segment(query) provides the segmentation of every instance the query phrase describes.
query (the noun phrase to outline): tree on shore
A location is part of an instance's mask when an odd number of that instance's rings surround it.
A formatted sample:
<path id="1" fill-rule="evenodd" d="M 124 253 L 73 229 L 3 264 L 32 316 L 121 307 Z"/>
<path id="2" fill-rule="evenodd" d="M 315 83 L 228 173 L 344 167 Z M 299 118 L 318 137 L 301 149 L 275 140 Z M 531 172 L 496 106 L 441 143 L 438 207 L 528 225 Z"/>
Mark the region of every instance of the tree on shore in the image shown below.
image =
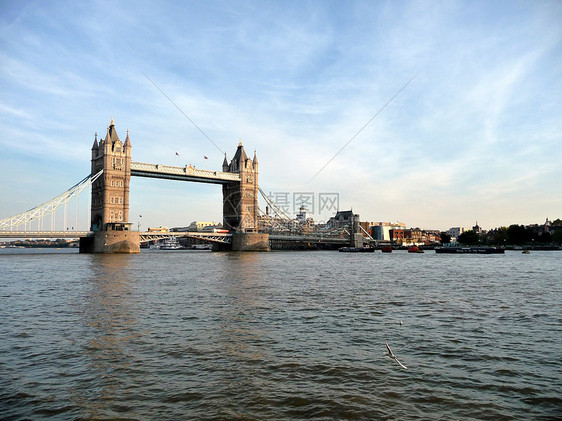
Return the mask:
<path id="1" fill-rule="evenodd" d="M 466 231 L 458 237 L 458 242 L 462 244 L 471 245 L 485 244 L 498 246 L 513 245 L 521 246 L 526 245 L 535 245 L 548 246 L 557 244 L 562 246 L 562 219 L 557 219 L 554 221 L 550 222 L 550 229 L 547 225 L 535 224 L 528 226 L 513 224 L 508 227 L 501 227 L 492 229 L 484 234 L 479 234 L 473 230 Z"/>
<path id="2" fill-rule="evenodd" d="M 500 227 L 489 231 L 485 236 L 485 240 L 486 244 L 499 246 L 500 245 L 504 246 L 507 242 L 508 236 L 508 227 Z"/>
<path id="3" fill-rule="evenodd" d="M 509 244 L 521 245 L 526 243 L 530 243 L 533 237 L 533 231 L 525 226 L 513 224 L 509 226 L 508 231 L 508 240 Z"/>
<path id="4" fill-rule="evenodd" d="M 459 236 L 457 240 L 459 243 L 467 245 L 476 245 L 480 243 L 480 236 L 473 230 L 468 230 L 459 235 Z"/>
<path id="5" fill-rule="evenodd" d="M 441 232 L 440 235 L 440 240 L 442 244 L 449 244 L 451 241 L 451 236 L 445 232 Z"/>
<path id="6" fill-rule="evenodd" d="M 532 240 L 538 243 L 547 244 L 552 243 L 553 239 L 552 235 L 548 232 L 546 232 L 540 231 L 539 233 L 535 232 L 534 231 Z"/>

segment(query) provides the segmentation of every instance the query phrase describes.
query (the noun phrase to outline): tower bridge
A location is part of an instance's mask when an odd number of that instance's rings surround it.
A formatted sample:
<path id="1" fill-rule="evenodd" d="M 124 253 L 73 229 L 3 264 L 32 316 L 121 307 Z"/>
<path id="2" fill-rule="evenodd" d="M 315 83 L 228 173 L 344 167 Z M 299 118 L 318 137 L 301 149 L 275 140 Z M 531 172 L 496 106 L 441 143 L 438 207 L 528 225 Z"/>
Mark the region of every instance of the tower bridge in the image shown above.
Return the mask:
<path id="1" fill-rule="evenodd" d="M 196 170 L 193 166 L 177 167 L 155 164 L 131 162 L 132 143 L 128 131 L 124 143 L 119 139 L 113 120 L 108 127 L 105 138 L 99 142 L 96 135 L 92 148 L 91 161 L 91 173 L 96 174 L 103 170 L 103 175 L 92 183 L 91 214 L 91 228 L 94 233 L 93 237 L 87 237 L 81 240 L 81 250 L 96 252 L 138 252 L 140 248 L 140 233 L 131 230 L 129 219 L 129 196 L 131 176 L 147 177 L 217 184 L 222 185 L 223 199 L 223 227 L 232 232 L 232 249 L 237 250 L 269 250 L 269 241 L 268 234 L 258 233 L 258 161 L 255 152 L 253 159 L 248 158 L 241 141 L 230 163 L 225 156 L 221 171 Z"/>
<path id="2" fill-rule="evenodd" d="M 221 172 L 197 169 L 191 165 L 180 167 L 131 161 L 132 144 L 128 130 L 124 143 L 119 137 L 112 118 L 104 138 L 99 140 L 96 133 L 91 151 L 91 174 L 76 185 L 54 199 L 28 211 L 0 221 L 0 238 L 80 238 L 80 251 L 98 253 L 139 253 L 141 242 L 172 236 L 185 236 L 222 244 L 236 251 L 270 251 L 270 238 L 268 233 L 259 232 L 258 196 L 261 191 L 258 184 L 259 168 L 256 152 L 252 158 L 248 158 L 241 141 L 230 163 L 225 155 Z M 129 219 L 130 177 L 144 177 L 221 185 L 223 196 L 223 228 L 230 233 L 152 233 L 133 231 Z M 13 227 L 25 226 L 33 220 L 39 220 L 44 215 L 67 203 L 87 187 L 91 188 L 90 231 L 12 231 Z M 319 239 L 311 235 L 309 241 L 327 241 L 327 238 Z M 341 237 L 333 240 L 338 244 L 344 241 Z M 307 241 L 302 235 L 294 240 Z M 284 236 L 280 239 L 286 241 L 288 237 Z"/>

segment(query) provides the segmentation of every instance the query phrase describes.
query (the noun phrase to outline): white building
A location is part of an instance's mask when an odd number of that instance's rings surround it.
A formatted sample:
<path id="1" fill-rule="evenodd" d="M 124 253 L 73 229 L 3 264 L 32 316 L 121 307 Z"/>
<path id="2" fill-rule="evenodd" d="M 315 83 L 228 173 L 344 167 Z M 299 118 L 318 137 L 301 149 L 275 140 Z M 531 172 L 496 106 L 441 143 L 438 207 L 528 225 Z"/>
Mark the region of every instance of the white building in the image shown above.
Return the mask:
<path id="1" fill-rule="evenodd" d="M 299 213 L 297 213 L 296 218 L 299 223 L 305 223 L 307 219 L 307 210 L 305 206 L 303 205 L 302 205 L 299 210 Z"/>
<path id="2" fill-rule="evenodd" d="M 306 207 L 302 205 L 299 210 L 299 214 L 298 212 L 296 216 L 296 221 L 297 221 L 299 225 L 306 225 L 311 228 L 313 227 L 315 223 L 313 218 L 309 216 L 308 215 Z"/>
<path id="3" fill-rule="evenodd" d="M 453 238 L 457 238 L 463 233 L 468 230 L 466 228 L 458 227 L 453 227 L 448 230 L 445 232 Z"/>

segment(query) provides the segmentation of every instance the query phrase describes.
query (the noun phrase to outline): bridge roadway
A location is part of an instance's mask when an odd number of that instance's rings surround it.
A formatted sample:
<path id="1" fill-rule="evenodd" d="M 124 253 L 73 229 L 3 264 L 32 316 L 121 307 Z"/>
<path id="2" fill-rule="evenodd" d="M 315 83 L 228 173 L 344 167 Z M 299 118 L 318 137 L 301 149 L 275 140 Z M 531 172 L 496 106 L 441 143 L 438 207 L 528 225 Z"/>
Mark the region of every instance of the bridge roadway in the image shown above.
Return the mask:
<path id="1" fill-rule="evenodd" d="M 350 241 L 349 237 L 345 237 L 322 235 L 316 235 L 312 234 L 304 235 L 297 235 L 275 234 L 270 234 L 269 237 L 270 241 L 283 241 L 300 242 L 319 243 L 334 244 L 349 245 Z"/>
<path id="2" fill-rule="evenodd" d="M 232 234 L 228 233 L 194 232 L 185 232 L 140 232 L 140 239 L 141 243 L 174 237 L 187 237 L 215 243 L 230 244 L 232 240 Z M 49 238 L 60 239 L 64 238 L 71 239 L 93 236 L 93 231 L 0 231 L 0 238 Z M 310 234 L 306 235 L 269 234 L 270 241 L 285 242 L 297 242 L 320 243 L 343 245 L 349 244 L 349 238 Z"/>
<path id="3" fill-rule="evenodd" d="M 174 237 L 178 238 L 187 237 L 215 243 L 230 244 L 231 242 L 232 234 L 228 233 L 197 232 L 183 231 L 173 231 L 169 232 L 140 232 L 140 242 L 156 241 Z"/>
<path id="4" fill-rule="evenodd" d="M 212 242 L 225 243 L 230 244 L 232 235 L 227 233 L 186 232 L 168 232 L 164 233 L 146 232 L 140 232 L 140 241 L 145 242 L 174 237 L 189 237 Z M 93 236 L 94 231 L 0 231 L 0 238 L 49 238 L 60 239 L 65 238 L 70 239 Z"/>
<path id="5" fill-rule="evenodd" d="M 0 238 L 53 238 L 57 239 L 68 238 L 76 238 L 92 236 L 94 232 L 88 231 L 0 231 Z"/>
<path id="6" fill-rule="evenodd" d="M 131 162 L 131 176 L 136 176 L 154 178 L 199 182 L 217 184 L 227 184 L 233 182 L 241 182 L 239 174 L 226 172 L 214 171 L 197 169 L 191 165 L 182 167 L 178 167 L 156 164 L 143 163 L 135 162 Z"/>
<path id="7" fill-rule="evenodd" d="M 215 243 L 231 244 L 233 234 L 227 233 L 193 232 L 168 232 L 164 233 L 146 232 L 140 232 L 140 242 L 155 241 L 167 238 L 175 237 L 179 238 L 184 237 L 192 238 Z M 313 243 L 321 243 L 346 246 L 350 242 L 349 238 L 337 236 L 319 235 L 310 234 L 305 235 L 268 234 L 270 242 L 290 242 Z"/>

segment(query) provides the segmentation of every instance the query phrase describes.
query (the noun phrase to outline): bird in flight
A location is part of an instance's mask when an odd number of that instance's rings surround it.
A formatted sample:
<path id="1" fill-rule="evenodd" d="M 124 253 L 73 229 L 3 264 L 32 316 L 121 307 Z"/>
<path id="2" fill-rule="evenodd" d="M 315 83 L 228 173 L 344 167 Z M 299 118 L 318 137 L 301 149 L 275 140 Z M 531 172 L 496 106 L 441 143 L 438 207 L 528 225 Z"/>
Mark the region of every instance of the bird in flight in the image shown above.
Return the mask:
<path id="1" fill-rule="evenodd" d="M 388 344 L 386 340 L 385 343 L 388 352 L 387 356 L 392 359 L 396 361 L 403 369 L 407 369 L 407 367 L 400 362 L 395 355 Z"/>

